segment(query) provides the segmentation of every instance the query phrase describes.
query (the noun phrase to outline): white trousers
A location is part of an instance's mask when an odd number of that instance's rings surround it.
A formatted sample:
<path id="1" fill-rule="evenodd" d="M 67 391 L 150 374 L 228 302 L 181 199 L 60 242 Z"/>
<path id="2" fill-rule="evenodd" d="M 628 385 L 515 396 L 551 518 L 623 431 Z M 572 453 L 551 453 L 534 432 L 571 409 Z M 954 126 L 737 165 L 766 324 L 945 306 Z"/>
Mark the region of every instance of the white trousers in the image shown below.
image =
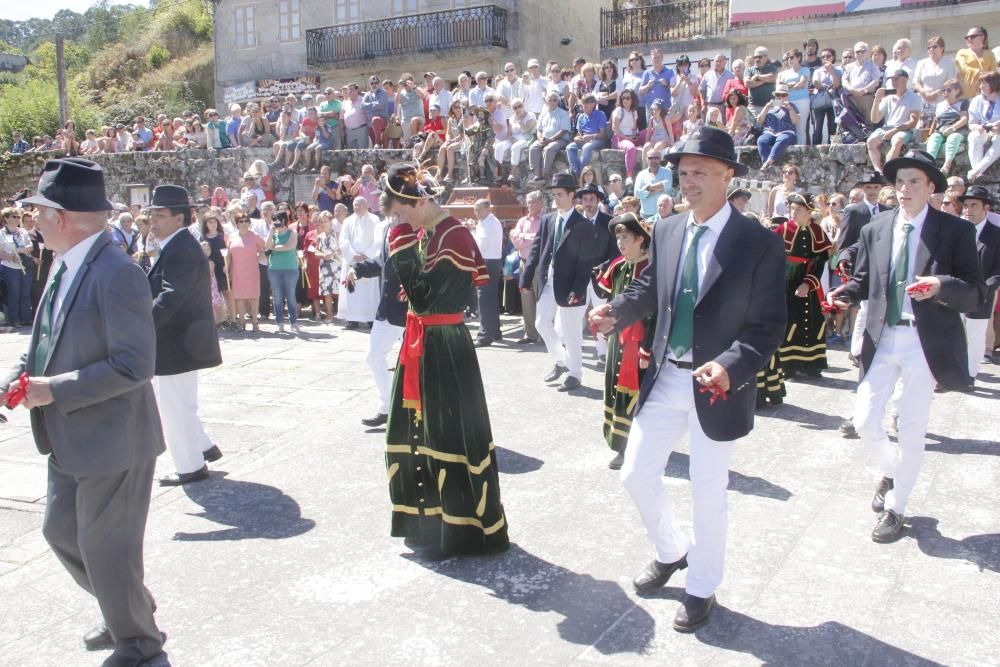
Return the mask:
<path id="1" fill-rule="evenodd" d="M 964 317 L 968 351 L 969 373 L 971 378 L 975 379 L 979 373 L 986 351 L 986 344 L 987 332 L 991 324 L 991 319 L 976 319 Z"/>
<path id="2" fill-rule="evenodd" d="M 587 298 L 587 306 L 594 308 L 606 304 L 608 300 L 603 298 L 597 294 L 592 283 L 588 283 Z M 599 357 L 606 357 L 607 351 L 607 338 L 598 332 L 595 336 L 596 342 L 596 352 Z"/>
<path id="3" fill-rule="evenodd" d="M 910 494 L 915 485 L 923 461 L 926 433 L 935 385 L 935 381 L 926 361 L 916 329 L 911 327 L 885 327 L 870 369 L 858 385 L 854 418 L 855 426 L 864 444 L 879 466 L 882 475 L 894 479 L 894 487 L 886 496 L 885 507 L 903 515 Z M 898 380 L 902 381 L 898 399 L 898 444 L 891 443 L 882 425 L 887 406 Z"/>
<path id="4" fill-rule="evenodd" d="M 202 468 L 205 464 L 203 452 L 211 448 L 213 444 L 206 432 L 198 415 L 198 371 L 193 371 L 176 375 L 162 376 L 154 376 L 152 383 L 158 406 L 167 447 L 174 461 L 176 472 L 180 474 L 192 473 Z"/>
<path id="5" fill-rule="evenodd" d="M 494 147 L 494 156 L 497 162 L 501 164 L 506 161 L 507 155 L 510 154 L 510 162 L 512 166 L 518 166 L 523 158 L 529 143 L 525 140 L 505 140 L 495 142 Z"/>
<path id="6" fill-rule="evenodd" d="M 394 346 L 401 342 L 405 331 L 404 327 L 395 326 L 384 320 L 374 320 L 370 334 L 370 345 L 366 360 L 372 374 L 376 387 L 378 403 L 378 414 L 387 414 L 393 375 L 392 371 L 388 370 L 391 364 L 387 361 L 388 357 Z"/>
<path id="7" fill-rule="evenodd" d="M 727 489 L 729 478 L 729 465 L 736 441 L 722 442 L 710 440 L 702 431 L 695 407 L 691 373 L 666 362 L 642 409 L 633 421 L 620 474 L 624 486 L 636 504 L 648 536 L 653 543 L 657 561 L 671 564 L 687 554 L 688 570 L 686 589 L 689 594 L 701 597 L 711 596 L 723 580 L 727 523 Z M 689 473 L 692 497 L 693 541 L 689 540 L 676 521 L 663 478 L 670 453 L 679 445 L 686 433 L 690 436 L 690 460 Z"/>
<path id="8" fill-rule="evenodd" d="M 850 343 L 850 354 L 856 358 L 860 358 L 862 352 L 863 338 L 866 322 L 867 300 L 863 300 L 860 304 L 855 320 Z"/>
<path id="9" fill-rule="evenodd" d="M 996 161 L 1000 158 L 1000 139 L 995 134 L 985 131 L 971 131 L 967 137 L 968 145 L 968 153 L 970 165 L 969 176 L 979 177 Z M 987 142 L 991 142 L 988 147 Z"/>
<path id="10" fill-rule="evenodd" d="M 536 328 L 545 343 L 547 351 L 556 365 L 567 367 L 570 375 L 578 379 L 582 379 L 582 356 L 583 322 L 586 306 L 563 307 L 556 305 L 551 277 L 543 288 L 536 305 Z M 559 331 L 555 330 L 557 317 Z"/>

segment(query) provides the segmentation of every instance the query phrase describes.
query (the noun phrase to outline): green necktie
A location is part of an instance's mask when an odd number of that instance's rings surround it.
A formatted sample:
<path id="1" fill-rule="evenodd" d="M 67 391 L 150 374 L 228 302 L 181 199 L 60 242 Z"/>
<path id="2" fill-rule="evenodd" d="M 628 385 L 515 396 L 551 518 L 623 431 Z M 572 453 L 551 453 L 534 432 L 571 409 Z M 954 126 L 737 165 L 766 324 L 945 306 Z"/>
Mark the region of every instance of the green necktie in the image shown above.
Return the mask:
<path id="1" fill-rule="evenodd" d="M 33 375 L 39 376 L 43 374 L 50 351 L 52 327 L 54 314 L 53 309 L 55 297 L 58 292 L 62 276 L 66 269 L 66 264 L 61 262 L 48 288 L 43 296 L 39 305 L 39 329 L 38 340 L 35 350 Z"/>
<path id="2" fill-rule="evenodd" d="M 557 220 L 557 228 L 555 234 L 555 244 L 553 250 L 554 251 L 558 248 L 561 242 L 564 231 L 564 221 L 562 215 L 558 215 Z"/>
<path id="3" fill-rule="evenodd" d="M 671 350 L 678 360 L 682 358 L 692 346 L 694 310 L 697 301 L 699 285 L 698 276 L 698 247 L 701 236 L 709 229 L 704 225 L 691 225 L 695 228 L 685 257 L 680 288 L 676 297 L 674 311 L 668 343 Z"/>
<path id="4" fill-rule="evenodd" d="M 893 264 L 893 276 L 888 295 L 886 325 L 895 326 L 902 320 L 902 308 L 905 295 L 905 287 L 908 281 L 909 263 L 909 236 L 914 227 L 911 223 L 907 223 L 902 226 L 903 242 Z"/>

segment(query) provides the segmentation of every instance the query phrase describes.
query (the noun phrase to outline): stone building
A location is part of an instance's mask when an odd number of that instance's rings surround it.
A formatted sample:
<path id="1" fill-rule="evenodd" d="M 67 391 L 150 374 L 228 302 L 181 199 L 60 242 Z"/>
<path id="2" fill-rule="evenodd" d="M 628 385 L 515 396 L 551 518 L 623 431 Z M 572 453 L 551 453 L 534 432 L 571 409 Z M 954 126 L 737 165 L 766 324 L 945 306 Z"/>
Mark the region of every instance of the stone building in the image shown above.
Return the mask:
<path id="1" fill-rule="evenodd" d="M 396 79 L 404 70 L 418 76 L 432 70 L 453 83 L 462 70 L 500 73 L 505 61 L 515 61 L 523 69 L 528 58 L 551 59 L 570 64 L 578 56 L 596 60 L 599 42 L 599 9 L 609 3 L 598 0 L 495 0 L 491 3 L 478 0 L 214 0 L 215 26 L 215 90 L 217 106 L 228 100 L 244 101 L 282 89 L 303 91 L 362 80 L 370 74 Z"/>

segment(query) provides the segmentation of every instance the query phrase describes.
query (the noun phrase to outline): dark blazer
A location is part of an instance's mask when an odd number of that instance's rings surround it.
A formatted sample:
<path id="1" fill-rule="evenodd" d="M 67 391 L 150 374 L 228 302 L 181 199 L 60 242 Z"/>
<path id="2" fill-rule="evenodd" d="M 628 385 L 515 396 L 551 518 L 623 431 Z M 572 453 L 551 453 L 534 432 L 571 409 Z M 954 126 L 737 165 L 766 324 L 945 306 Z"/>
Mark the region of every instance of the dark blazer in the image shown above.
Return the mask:
<path id="1" fill-rule="evenodd" d="M 154 374 L 155 354 L 150 343 L 155 335 L 149 287 L 142 270 L 113 242 L 111 234 L 104 232 L 93 244 L 67 292 L 53 326 L 52 352 L 43 374 L 50 379 L 54 403 L 30 410 L 30 420 L 38 452 L 45 454 L 53 453 L 66 474 L 79 476 L 104 475 L 125 471 L 137 463 L 157 457 L 165 448 L 158 410 L 150 380 Z M 0 383 L 5 388 L 26 369 L 34 369 L 39 324 L 36 318 L 28 351 Z"/>
<path id="2" fill-rule="evenodd" d="M 929 207 L 919 238 L 914 276 L 937 276 L 941 282 L 941 289 L 936 299 L 912 302 L 919 338 L 929 367 L 938 383 L 946 389 L 962 389 L 968 386 L 968 363 L 964 329 L 960 313 L 973 311 L 982 304 L 986 291 L 976 251 L 974 227 L 966 221 Z M 860 359 L 860 378 L 871 368 L 885 324 L 888 289 L 891 282 L 892 238 L 898 210 L 880 213 L 861 232 L 858 259 L 852 278 L 846 285 L 843 295 L 852 302 L 868 301 L 862 351 Z"/>
<path id="3" fill-rule="evenodd" d="M 785 302 L 785 253 L 781 238 L 758 223 L 733 210 L 715 246 L 712 260 L 701 283 L 695 313 L 692 356 L 695 368 L 714 360 L 727 369 L 731 384 L 727 400 L 709 406 L 709 394 L 700 393 L 700 384 L 692 377 L 697 412 L 702 430 L 711 440 L 728 441 L 745 436 L 753 427 L 756 393 L 756 375 L 776 352 L 785 332 L 787 313 Z M 678 273 L 689 215 L 685 212 L 654 224 L 650 249 L 649 268 L 624 293 L 612 301 L 612 315 L 618 319 L 616 328 L 620 330 L 644 316 L 655 313 L 657 317 L 653 349 L 653 367 L 643 377 L 636 413 L 641 409 L 666 361 Z"/>
<path id="4" fill-rule="evenodd" d="M 872 220 L 871 212 L 866 202 L 862 202 L 850 205 L 844 208 L 841 215 L 840 232 L 838 239 L 838 263 L 845 260 L 853 266 L 856 260 L 856 248 L 852 248 L 859 240 L 861 229 Z M 878 211 L 885 211 L 890 209 L 878 203 Z"/>
<path id="5" fill-rule="evenodd" d="M 401 285 L 393 263 L 388 261 L 388 236 L 392 226 L 386 224 L 379 253 L 375 258 L 354 264 L 355 274 L 360 278 L 370 278 L 381 277 L 380 300 L 376 315 L 376 320 L 380 320 L 399 327 L 405 327 L 408 307 L 408 302 L 399 300 Z"/>
<path id="6" fill-rule="evenodd" d="M 981 307 L 969 312 L 966 316 L 971 319 L 991 319 L 993 309 L 993 300 L 1000 283 L 1000 228 L 987 221 L 977 240 L 977 247 L 982 274 L 986 284 L 986 297 Z"/>
<path id="7" fill-rule="evenodd" d="M 565 223 L 562 239 L 558 248 L 554 247 L 558 211 L 552 211 L 542 216 L 540 226 L 520 280 L 520 289 L 531 289 L 536 272 L 539 279 L 539 291 L 543 288 L 548 278 L 549 268 L 553 264 L 553 290 L 556 302 L 559 306 L 568 307 L 569 294 L 574 294 L 581 302 L 575 305 L 582 305 L 586 299 L 588 281 L 592 280 L 594 269 L 619 255 L 615 239 L 607 227 L 610 217 L 601 212 L 593 224 L 575 208 Z"/>
<path id="8" fill-rule="evenodd" d="M 220 365 L 222 361 L 211 301 L 210 278 L 206 260 L 199 243 L 187 229 L 181 229 L 162 249 L 148 275 L 153 298 L 152 310 L 156 329 L 156 376 L 174 375 Z"/>

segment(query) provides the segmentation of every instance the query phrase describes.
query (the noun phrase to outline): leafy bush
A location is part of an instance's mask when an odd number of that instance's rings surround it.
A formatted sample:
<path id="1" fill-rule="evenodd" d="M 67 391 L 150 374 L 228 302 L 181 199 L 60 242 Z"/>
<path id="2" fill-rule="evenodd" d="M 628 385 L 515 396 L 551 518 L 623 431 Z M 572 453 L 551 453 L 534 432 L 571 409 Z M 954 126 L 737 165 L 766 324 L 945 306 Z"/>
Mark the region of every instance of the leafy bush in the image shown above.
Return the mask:
<path id="1" fill-rule="evenodd" d="M 59 110 L 57 85 L 55 81 L 38 78 L 28 78 L 22 85 L 5 87 L 0 98 L 0 150 L 9 147 L 11 133 L 15 130 L 20 131 L 29 143 L 32 136 L 47 134 L 52 135 L 59 126 Z M 75 121 L 78 137 L 82 140 L 86 128 L 100 129 L 102 112 L 87 100 L 76 87 L 71 85 L 67 92 L 71 120 Z"/>
<path id="2" fill-rule="evenodd" d="M 153 70 L 157 70 L 169 61 L 171 53 L 167 49 L 160 45 L 154 44 L 149 49 L 146 56 L 147 65 Z"/>

